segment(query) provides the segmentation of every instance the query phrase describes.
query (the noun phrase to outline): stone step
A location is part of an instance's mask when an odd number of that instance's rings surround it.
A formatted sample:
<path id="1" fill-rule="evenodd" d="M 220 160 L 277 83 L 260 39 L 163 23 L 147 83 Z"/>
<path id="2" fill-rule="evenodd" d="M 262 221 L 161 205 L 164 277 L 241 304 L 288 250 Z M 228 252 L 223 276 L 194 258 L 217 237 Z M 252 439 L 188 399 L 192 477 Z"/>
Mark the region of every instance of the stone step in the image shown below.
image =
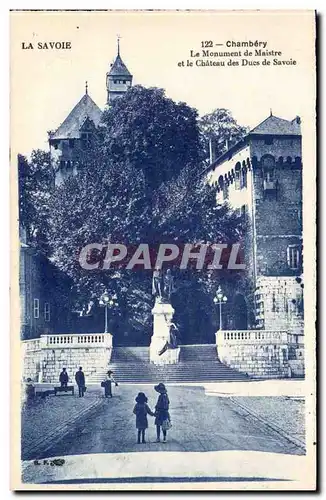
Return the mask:
<path id="1" fill-rule="evenodd" d="M 215 344 L 206 344 L 202 345 L 180 345 L 180 363 L 171 365 L 155 365 L 150 363 L 149 352 L 149 347 L 113 347 L 111 359 L 107 369 L 101 369 L 94 372 L 89 376 L 87 382 L 100 384 L 105 377 L 108 368 L 114 372 L 114 376 L 119 382 L 134 383 L 156 383 L 160 381 L 173 383 L 192 382 L 200 382 L 248 380 L 246 375 L 228 367 L 223 364 L 218 360 L 216 346 Z"/>

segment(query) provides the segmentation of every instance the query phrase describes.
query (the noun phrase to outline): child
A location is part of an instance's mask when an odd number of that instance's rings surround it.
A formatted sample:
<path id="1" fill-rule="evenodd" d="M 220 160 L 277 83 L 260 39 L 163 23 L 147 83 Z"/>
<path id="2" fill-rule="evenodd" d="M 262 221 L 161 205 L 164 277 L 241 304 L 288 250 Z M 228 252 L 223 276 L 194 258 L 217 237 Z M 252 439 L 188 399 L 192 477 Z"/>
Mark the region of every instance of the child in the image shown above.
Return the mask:
<path id="1" fill-rule="evenodd" d="M 155 407 L 155 415 L 156 417 L 155 422 L 157 434 L 157 438 L 156 442 L 160 442 L 160 438 L 161 428 L 163 433 L 163 443 L 166 443 L 167 431 L 171 426 L 171 421 L 169 411 L 169 403 L 170 403 L 165 385 L 162 383 L 157 384 L 159 385 L 154 386 L 155 391 L 156 391 L 160 394 L 157 403 Z"/>
<path id="2" fill-rule="evenodd" d="M 138 439 L 137 443 L 140 444 L 140 440 L 142 437 L 142 443 L 146 443 L 145 438 L 145 431 L 148 427 L 147 413 L 152 416 L 156 416 L 151 410 L 147 404 L 148 399 L 144 393 L 140 392 L 136 398 L 136 404 L 134 408 L 133 412 L 136 416 L 136 427 L 138 430 Z"/>

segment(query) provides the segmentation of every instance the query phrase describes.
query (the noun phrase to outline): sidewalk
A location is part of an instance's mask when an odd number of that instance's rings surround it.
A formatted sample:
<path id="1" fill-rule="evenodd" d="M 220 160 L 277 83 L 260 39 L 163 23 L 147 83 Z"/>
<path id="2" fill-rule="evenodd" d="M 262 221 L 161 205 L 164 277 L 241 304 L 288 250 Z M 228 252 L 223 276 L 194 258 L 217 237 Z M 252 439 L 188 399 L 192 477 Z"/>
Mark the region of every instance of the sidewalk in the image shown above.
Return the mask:
<path id="1" fill-rule="evenodd" d="M 305 448 L 305 394 L 307 393 L 305 380 L 266 380 L 264 381 L 252 381 L 244 383 L 235 383 L 205 384 L 205 394 L 208 396 L 230 398 L 231 401 L 241 409 L 246 411 L 255 418 L 298 446 Z"/>
<path id="2" fill-rule="evenodd" d="M 22 459 L 29 458 L 45 451 L 53 445 L 59 437 L 61 438 L 70 433 L 79 421 L 94 412 L 103 404 L 104 400 L 102 393 L 98 388 L 92 388 L 86 392 L 84 398 L 79 398 L 76 394 L 73 396 L 69 395 L 49 396 L 45 399 L 37 398 L 32 404 L 23 406 L 21 416 L 21 433 Z"/>
<path id="3" fill-rule="evenodd" d="M 306 381 L 304 380 L 280 379 L 282 380 L 270 380 L 224 383 L 226 382 L 214 383 L 204 383 L 205 392 L 207 396 L 230 397 L 234 396 L 245 397 L 245 396 L 254 397 L 262 396 L 263 397 L 279 397 L 283 396 L 290 397 L 304 397 L 309 392 L 306 388 Z"/>
<path id="4" fill-rule="evenodd" d="M 252 415 L 256 417 L 281 435 L 297 445 L 305 447 L 305 403 L 304 399 L 298 398 L 293 398 L 284 396 L 278 397 L 237 397 L 231 397 L 231 400 L 241 408 L 246 410 Z"/>

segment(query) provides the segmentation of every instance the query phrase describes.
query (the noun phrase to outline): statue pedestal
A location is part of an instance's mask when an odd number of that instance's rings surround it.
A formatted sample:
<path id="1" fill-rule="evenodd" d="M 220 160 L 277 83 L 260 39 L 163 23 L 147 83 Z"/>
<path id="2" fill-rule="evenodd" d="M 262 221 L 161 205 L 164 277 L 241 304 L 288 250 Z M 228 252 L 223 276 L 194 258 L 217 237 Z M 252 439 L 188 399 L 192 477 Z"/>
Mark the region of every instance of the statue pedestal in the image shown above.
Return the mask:
<path id="1" fill-rule="evenodd" d="M 153 333 L 150 346 L 150 362 L 152 363 L 161 365 L 178 363 L 180 348 L 173 349 L 169 349 L 160 356 L 158 354 L 167 342 L 170 342 L 170 325 L 174 312 L 174 310 L 170 303 L 162 303 L 156 300 L 154 308 L 152 309 L 153 319 Z"/>

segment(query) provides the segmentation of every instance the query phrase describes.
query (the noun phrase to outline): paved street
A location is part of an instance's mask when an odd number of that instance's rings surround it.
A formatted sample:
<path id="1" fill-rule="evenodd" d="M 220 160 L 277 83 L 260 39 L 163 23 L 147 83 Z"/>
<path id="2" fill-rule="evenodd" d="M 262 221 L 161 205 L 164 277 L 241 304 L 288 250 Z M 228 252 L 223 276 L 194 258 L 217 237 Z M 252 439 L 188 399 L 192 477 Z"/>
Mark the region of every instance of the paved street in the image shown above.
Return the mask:
<path id="1" fill-rule="evenodd" d="M 113 399 L 103 400 L 103 405 L 98 407 L 97 412 L 77 425 L 71 433 L 41 456 L 58 456 L 107 453 L 178 451 L 189 452 L 235 450 L 245 450 L 299 455 L 304 453 L 303 449 L 296 446 L 251 415 L 244 407 L 240 407 L 228 397 L 206 396 L 203 387 L 169 387 L 170 409 L 173 427 L 169 432 L 167 444 L 156 443 L 154 419 L 149 416 L 149 428 L 147 432 L 147 443 L 142 445 L 136 444 L 135 418 L 132 413 L 135 397 L 140 390 L 148 395 L 150 408 L 154 408 L 157 396 L 152 386 L 121 385 Z M 280 398 L 260 398 L 268 400 L 269 405 Z M 99 394 L 96 390 L 87 396 L 97 398 Z M 284 423 L 280 421 L 277 426 L 282 427 Z M 65 404 L 70 404 L 68 397 Z"/>

